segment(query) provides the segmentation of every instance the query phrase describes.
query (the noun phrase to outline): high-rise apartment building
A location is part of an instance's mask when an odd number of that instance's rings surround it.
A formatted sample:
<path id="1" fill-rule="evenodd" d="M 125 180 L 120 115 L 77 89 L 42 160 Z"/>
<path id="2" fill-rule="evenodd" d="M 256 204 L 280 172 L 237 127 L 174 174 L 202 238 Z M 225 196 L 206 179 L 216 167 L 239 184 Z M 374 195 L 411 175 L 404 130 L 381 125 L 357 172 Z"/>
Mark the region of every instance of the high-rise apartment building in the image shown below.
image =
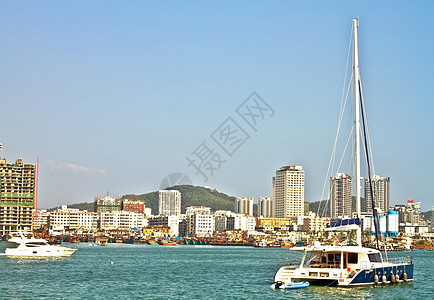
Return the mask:
<path id="1" fill-rule="evenodd" d="M 272 198 L 270 197 L 259 197 L 258 200 L 258 217 L 268 218 L 272 217 Z"/>
<path id="2" fill-rule="evenodd" d="M 372 183 L 372 187 L 374 195 L 375 205 L 377 212 L 381 213 L 385 213 L 389 209 L 390 203 L 390 177 L 381 177 L 375 174 L 371 179 Z M 365 199 L 366 207 L 365 211 L 368 213 L 372 213 L 372 200 L 369 179 L 365 178 Z"/>
<path id="3" fill-rule="evenodd" d="M 181 215 L 181 192 L 177 190 L 160 190 L 159 193 L 159 215 L 167 216 L 171 216 L 174 215 L 180 217 Z"/>
<path id="4" fill-rule="evenodd" d="M 301 166 L 295 165 L 293 166 L 285 166 L 276 171 L 276 175 L 273 181 L 273 216 L 276 218 L 286 218 L 302 216 L 304 215 L 304 191 L 305 173 Z"/>
<path id="5" fill-rule="evenodd" d="M 252 216 L 253 216 L 253 197 L 237 197 L 235 201 L 235 213 L 246 214 Z"/>
<path id="6" fill-rule="evenodd" d="M 352 193 L 351 195 L 352 187 L 352 179 L 350 175 L 342 173 L 338 173 L 337 176 L 330 177 L 330 213 L 332 219 L 347 217 L 351 217 L 352 207 Z"/>
<path id="7" fill-rule="evenodd" d="M 23 230 L 32 231 L 33 224 L 33 213 L 35 206 L 36 164 L 24 164 L 22 158 L 18 158 L 14 164 L 6 162 L 6 159 L 0 158 L 0 235 L 8 234 L 11 232 Z"/>

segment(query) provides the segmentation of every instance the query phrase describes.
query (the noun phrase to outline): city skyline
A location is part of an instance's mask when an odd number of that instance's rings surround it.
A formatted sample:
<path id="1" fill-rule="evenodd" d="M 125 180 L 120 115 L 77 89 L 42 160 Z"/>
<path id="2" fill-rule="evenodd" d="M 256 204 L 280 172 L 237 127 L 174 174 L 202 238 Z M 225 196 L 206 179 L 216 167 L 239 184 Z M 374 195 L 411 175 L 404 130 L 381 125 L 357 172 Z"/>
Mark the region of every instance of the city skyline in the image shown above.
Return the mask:
<path id="1" fill-rule="evenodd" d="M 390 178 L 390 205 L 405 203 L 409 198 L 422 203 L 422 210 L 427 211 L 434 205 L 431 167 L 434 125 L 430 121 L 434 106 L 429 100 L 433 60 L 430 54 L 433 43 L 431 35 L 434 25 L 429 23 L 432 2 L 368 1 L 363 3 L 334 1 L 312 5 L 294 1 L 221 3 L 215 4 L 132 2 L 128 5 L 117 3 L 107 4 L 79 2 L 73 3 L 1 3 L 0 31 L 4 44 L 0 51 L 2 120 L 0 128 L 0 156 L 11 162 L 20 156 L 27 163 L 35 163 L 40 158 L 39 195 L 38 208 L 92 201 L 93 197 L 110 191 L 112 195 L 141 194 L 159 190 L 162 181 L 170 174 L 178 172 L 189 177 L 194 185 L 209 186 L 234 196 L 268 197 L 272 195 L 271 178 L 279 166 L 301 164 L 306 173 L 305 200 L 313 202 L 320 199 L 336 127 L 352 18 L 360 16 L 360 54 L 376 172 Z M 219 151 L 221 167 L 206 181 L 185 161 L 204 141 L 215 151 Z M 255 129 L 236 111 L 254 91 L 264 100 L 270 113 Z M 217 128 L 235 122 L 245 132 L 243 141 L 225 153 L 215 141 Z"/>

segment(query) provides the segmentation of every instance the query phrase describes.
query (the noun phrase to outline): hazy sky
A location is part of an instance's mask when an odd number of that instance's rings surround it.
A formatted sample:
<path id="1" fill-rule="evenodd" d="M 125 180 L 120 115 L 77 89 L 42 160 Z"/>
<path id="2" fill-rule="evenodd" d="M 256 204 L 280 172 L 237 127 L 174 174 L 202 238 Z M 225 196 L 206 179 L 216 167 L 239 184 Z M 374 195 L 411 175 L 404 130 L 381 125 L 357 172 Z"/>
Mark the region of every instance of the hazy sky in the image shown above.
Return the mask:
<path id="1" fill-rule="evenodd" d="M 4 149 L 0 154 L 10 162 L 21 156 L 28 164 L 40 159 L 39 207 L 46 208 L 58 205 L 93 201 L 94 196 L 110 195 L 139 194 L 157 190 L 166 175 L 177 172 L 187 175 L 195 185 L 209 186 L 234 196 L 271 196 L 271 180 L 279 166 L 301 164 L 306 172 L 305 200 L 315 201 L 320 199 L 337 125 L 352 19 L 360 16 L 359 40 L 360 55 L 376 171 L 380 176 L 391 176 L 391 204 L 404 204 L 408 198 L 422 202 L 422 210 L 429 210 L 434 203 L 433 149 L 434 145 L 433 98 L 434 41 L 432 16 L 434 2 L 428 1 L 79 1 L 2 1 L 0 5 L 0 139 Z M 200 173 L 193 167 L 202 162 Z"/>

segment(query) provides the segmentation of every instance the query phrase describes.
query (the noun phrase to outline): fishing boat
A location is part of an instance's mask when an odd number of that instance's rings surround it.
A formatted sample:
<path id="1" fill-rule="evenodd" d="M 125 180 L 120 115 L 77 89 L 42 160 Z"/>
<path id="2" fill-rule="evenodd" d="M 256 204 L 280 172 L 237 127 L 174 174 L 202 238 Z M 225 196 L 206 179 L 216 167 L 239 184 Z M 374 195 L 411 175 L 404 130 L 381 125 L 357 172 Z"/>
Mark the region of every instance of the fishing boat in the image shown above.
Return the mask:
<path id="1" fill-rule="evenodd" d="M 357 218 L 342 220 L 330 224 L 326 231 L 339 232 L 356 231 L 356 245 L 322 245 L 318 240 L 311 246 L 290 248 L 290 250 L 304 252 L 300 263 L 281 267 L 274 276 L 274 285 L 280 282 L 286 283 L 307 281 L 311 284 L 328 285 L 333 285 L 345 287 L 406 282 L 411 282 L 413 278 L 413 262 L 411 257 L 390 259 L 386 259 L 381 253 L 377 233 L 377 249 L 362 247 L 360 218 L 361 214 L 360 187 L 361 182 L 360 169 L 360 132 L 363 128 L 368 178 L 371 183 L 371 175 L 364 114 L 364 103 L 360 73 L 357 35 L 358 19 L 353 19 L 352 29 L 353 47 L 353 79 L 355 118 L 354 126 L 355 144 L 355 174 Z M 375 232 L 378 233 L 376 209 L 373 208 L 373 217 Z M 370 192 L 374 195 L 371 185 Z"/>
<path id="2" fill-rule="evenodd" d="M 15 248 L 9 248 L 5 249 L 5 252 L 1 254 L 2 256 L 15 257 L 67 257 L 73 254 L 77 249 L 70 248 L 62 246 L 50 245 L 45 239 L 30 237 L 23 232 L 19 232 L 15 233 L 12 233 L 8 242 L 18 246 Z"/>

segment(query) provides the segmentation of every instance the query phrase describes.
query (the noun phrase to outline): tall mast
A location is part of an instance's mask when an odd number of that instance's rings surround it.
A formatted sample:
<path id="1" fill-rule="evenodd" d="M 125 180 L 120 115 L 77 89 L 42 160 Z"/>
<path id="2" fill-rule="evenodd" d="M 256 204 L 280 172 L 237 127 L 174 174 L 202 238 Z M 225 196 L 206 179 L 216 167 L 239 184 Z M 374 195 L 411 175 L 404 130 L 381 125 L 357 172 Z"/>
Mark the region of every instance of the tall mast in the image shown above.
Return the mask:
<path id="1" fill-rule="evenodd" d="M 361 218 L 360 217 L 361 213 L 361 203 L 360 196 L 361 189 L 360 176 L 360 95 L 359 91 L 360 85 L 360 72 L 359 65 L 358 44 L 357 35 L 358 19 L 353 19 L 353 49 L 354 87 L 355 109 L 355 171 L 356 201 L 357 217 Z M 361 234 L 360 229 L 358 229 L 357 236 L 357 244 L 361 246 Z"/>

